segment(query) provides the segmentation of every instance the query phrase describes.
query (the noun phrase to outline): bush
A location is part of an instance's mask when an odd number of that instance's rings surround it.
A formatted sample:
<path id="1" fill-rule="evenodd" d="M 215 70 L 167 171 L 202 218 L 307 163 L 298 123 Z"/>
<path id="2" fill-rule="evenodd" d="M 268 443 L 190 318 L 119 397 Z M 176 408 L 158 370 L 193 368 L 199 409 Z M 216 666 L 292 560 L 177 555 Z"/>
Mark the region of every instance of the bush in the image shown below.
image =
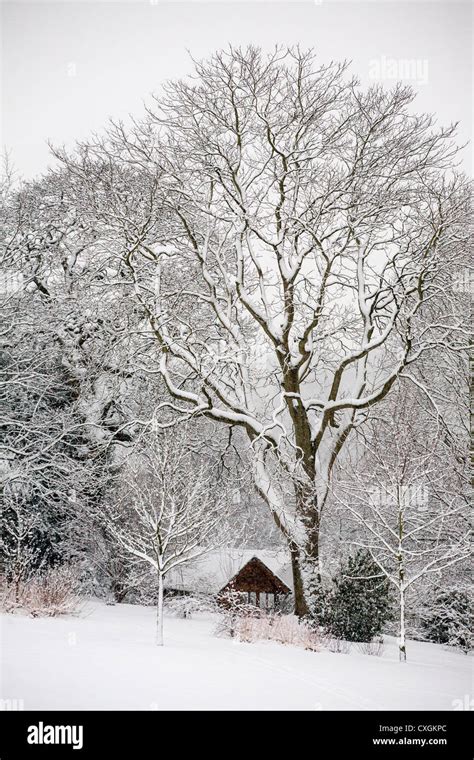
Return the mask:
<path id="1" fill-rule="evenodd" d="M 166 597 L 164 605 L 166 613 L 174 617 L 181 618 L 189 618 L 198 613 L 213 613 L 217 611 L 216 601 L 212 596 L 204 594 L 186 594 Z"/>
<path id="2" fill-rule="evenodd" d="M 325 640 L 325 648 L 334 653 L 348 654 L 351 649 L 351 643 L 343 639 L 333 638 L 331 636 L 327 636 Z"/>
<path id="3" fill-rule="evenodd" d="M 227 610 L 222 614 L 216 633 L 220 635 L 234 636 L 244 642 L 251 643 L 264 640 L 297 646 L 312 651 L 319 651 L 321 647 L 321 639 L 319 632 L 293 615 L 266 612 L 253 605 L 241 605 L 237 613 Z"/>
<path id="4" fill-rule="evenodd" d="M 470 651 L 474 646 L 473 635 L 473 606 L 472 591 L 468 589 L 455 589 L 451 588 L 438 593 L 431 602 L 428 609 L 423 613 L 421 621 L 423 632 L 428 640 L 456 647 L 466 652 Z"/>
<path id="5" fill-rule="evenodd" d="M 374 640 L 370 642 L 366 642 L 358 643 L 357 646 L 360 652 L 367 655 L 374 656 L 381 656 L 383 653 L 385 648 L 384 645 L 384 641 L 382 636 L 377 636 Z"/>
<path id="6" fill-rule="evenodd" d="M 49 569 L 41 575 L 33 576 L 26 580 L 17 588 L 12 582 L 6 582 L 2 585 L 3 591 L 0 601 L 2 609 L 7 612 L 14 612 L 18 610 L 25 611 L 34 617 L 54 617 L 74 612 L 78 608 L 79 600 L 76 594 L 78 585 L 76 577 L 70 569 L 65 567 L 59 567 Z"/>
<path id="7" fill-rule="evenodd" d="M 217 608 L 219 612 L 219 620 L 215 631 L 215 635 L 225 637 L 233 637 L 237 635 L 237 629 L 239 621 L 243 619 L 261 617 L 264 613 L 261 609 L 254 605 L 248 603 L 243 600 L 243 596 L 234 592 L 230 592 L 220 598 L 220 606 Z"/>
<path id="8" fill-rule="evenodd" d="M 346 565 L 342 567 L 338 576 L 333 579 L 334 587 L 322 597 L 320 621 L 328 633 L 335 638 L 353 642 L 370 642 L 380 633 L 384 624 L 391 616 L 390 586 L 388 579 L 381 575 L 380 570 L 366 550 L 358 550 L 356 554 L 348 559 Z"/>
<path id="9" fill-rule="evenodd" d="M 284 644 L 289 644 L 313 651 L 317 651 L 320 647 L 320 642 L 316 632 L 293 615 L 268 614 L 261 617 L 244 617 L 239 619 L 236 629 L 237 635 L 241 641 L 251 642 L 262 640 L 269 640 Z"/>

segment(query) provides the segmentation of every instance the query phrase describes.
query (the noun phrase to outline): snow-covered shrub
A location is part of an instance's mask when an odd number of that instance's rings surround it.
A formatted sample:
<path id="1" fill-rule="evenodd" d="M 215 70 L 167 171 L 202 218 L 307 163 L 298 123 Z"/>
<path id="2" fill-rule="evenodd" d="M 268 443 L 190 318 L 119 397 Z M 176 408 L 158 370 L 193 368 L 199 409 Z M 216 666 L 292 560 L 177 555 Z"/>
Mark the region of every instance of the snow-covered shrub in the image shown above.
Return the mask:
<path id="1" fill-rule="evenodd" d="M 4 612 L 10 612 L 14 610 L 15 606 L 15 596 L 13 586 L 11 582 L 9 582 L 3 573 L 0 577 L 0 610 Z"/>
<path id="2" fill-rule="evenodd" d="M 324 645 L 330 652 L 337 653 L 348 654 L 351 649 L 351 642 L 347 641 L 347 640 L 335 638 L 328 635 L 325 639 Z"/>
<path id="3" fill-rule="evenodd" d="M 249 643 L 260 640 L 269 638 L 268 635 L 269 623 L 267 619 L 263 617 L 251 616 L 243 616 L 237 618 L 235 622 L 235 636 L 240 640 Z"/>
<path id="4" fill-rule="evenodd" d="M 2 608 L 9 613 L 18 610 L 25 611 L 35 617 L 47 616 L 53 617 L 74 612 L 80 603 L 76 592 L 78 587 L 77 579 L 74 573 L 67 567 L 59 567 L 49 569 L 40 575 L 32 576 L 17 589 L 13 583 L 5 583 L 1 599 Z"/>
<path id="5" fill-rule="evenodd" d="M 374 640 L 370 642 L 358 642 L 357 647 L 361 653 L 373 656 L 381 656 L 383 653 L 385 648 L 384 645 L 384 641 L 382 636 L 374 637 Z"/>
<path id="6" fill-rule="evenodd" d="M 321 648 L 321 642 L 319 634 L 315 628 L 311 627 L 304 621 L 299 619 L 294 615 L 275 615 L 269 617 L 269 638 L 280 643 L 287 644 L 291 644 L 315 651 Z"/>
<path id="7" fill-rule="evenodd" d="M 30 614 L 38 616 L 56 616 L 73 612 L 77 608 L 79 601 L 77 594 L 77 579 L 74 573 L 68 567 L 63 566 L 56 568 L 52 568 L 43 574 L 31 580 L 28 585 L 27 602 Z"/>
<path id="8" fill-rule="evenodd" d="M 251 619 L 260 617 L 266 613 L 255 605 L 243 601 L 242 595 L 235 592 L 231 592 L 220 598 L 220 604 L 218 608 L 219 616 L 218 623 L 215 630 L 215 635 L 222 637 L 233 637 L 237 635 L 237 629 L 239 621 L 249 618 Z"/>
<path id="9" fill-rule="evenodd" d="M 234 636 L 241 641 L 250 643 L 262 640 L 274 641 L 283 644 L 289 644 L 313 651 L 318 651 L 321 647 L 321 638 L 317 630 L 295 616 L 276 613 L 266 612 L 253 605 L 246 605 L 245 609 L 240 608 L 239 613 L 233 613 L 232 618 L 227 610 L 219 624 L 216 634 Z"/>
<path id="10" fill-rule="evenodd" d="M 326 593 L 320 621 L 328 632 L 336 639 L 358 642 L 369 642 L 380 633 L 384 624 L 391 615 L 391 605 L 389 581 L 381 575 L 380 570 L 366 550 L 358 550 L 354 556 L 350 557 L 334 579 L 334 588 Z"/>
<path id="11" fill-rule="evenodd" d="M 426 610 L 422 615 L 421 623 L 424 634 L 428 640 L 456 647 L 466 652 L 470 651 L 474 646 L 474 610 L 472 589 L 467 588 L 457 589 L 451 588 L 439 592 L 431 601 Z"/>
<path id="12" fill-rule="evenodd" d="M 28 590 L 33 578 L 27 580 L 11 579 L 7 575 L 3 575 L 0 579 L 0 609 L 4 612 L 10 613 L 22 609 L 27 609 Z"/>
<path id="13" fill-rule="evenodd" d="M 212 596 L 204 594 L 186 595 L 182 595 L 170 596 L 166 598 L 164 608 L 166 614 L 179 618 L 189 618 L 198 613 L 213 613 L 217 611 L 216 601 Z"/>

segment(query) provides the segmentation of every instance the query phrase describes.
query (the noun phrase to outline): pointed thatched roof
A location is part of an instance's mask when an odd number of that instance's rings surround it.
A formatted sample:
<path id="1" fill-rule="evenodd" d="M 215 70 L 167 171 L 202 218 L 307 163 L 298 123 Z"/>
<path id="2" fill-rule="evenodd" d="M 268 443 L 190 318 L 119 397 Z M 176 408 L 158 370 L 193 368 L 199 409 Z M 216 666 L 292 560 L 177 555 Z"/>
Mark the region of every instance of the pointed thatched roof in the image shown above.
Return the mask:
<path id="1" fill-rule="evenodd" d="M 290 588 L 276 575 L 258 557 L 253 556 L 228 582 L 224 587 L 220 589 L 219 594 L 231 591 L 282 594 L 287 594 L 291 593 Z"/>
<path id="2" fill-rule="evenodd" d="M 292 590 L 292 576 L 290 555 L 285 549 L 234 548 L 223 547 L 211 551 L 190 562 L 175 568 L 168 573 L 165 580 L 165 588 L 184 591 L 188 593 L 203 593 L 216 594 L 234 578 L 249 561 L 256 557 L 281 581 Z"/>

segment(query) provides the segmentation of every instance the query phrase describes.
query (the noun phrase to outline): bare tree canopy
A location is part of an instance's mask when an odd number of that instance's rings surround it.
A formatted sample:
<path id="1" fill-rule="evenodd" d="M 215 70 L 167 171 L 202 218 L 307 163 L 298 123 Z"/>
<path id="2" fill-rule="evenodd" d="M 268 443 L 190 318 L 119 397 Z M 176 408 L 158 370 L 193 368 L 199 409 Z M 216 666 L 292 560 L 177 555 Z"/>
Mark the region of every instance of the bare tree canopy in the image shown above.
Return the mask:
<path id="1" fill-rule="evenodd" d="M 57 150 L 70 181 L 104 244 L 100 255 L 108 260 L 110 287 L 128 286 L 148 323 L 142 328 L 159 352 L 159 371 L 174 401 L 162 404 L 182 417 L 199 414 L 245 431 L 254 452 L 255 481 L 291 548 L 298 615 L 310 613 L 317 588 L 320 525 L 334 465 L 350 436 L 403 375 L 407 377 L 420 358 L 435 350 L 457 352 L 467 348 L 467 329 L 453 281 L 467 261 L 469 185 L 456 169 L 459 149 L 453 141 L 455 125 L 440 129 L 431 116 L 412 111 L 413 92 L 407 87 L 361 89 L 345 63 L 320 64 L 311 52 L 279 47 L 270 56 L 253 47 L 216 53 L 209 61 L 197 62 L 191 79 L 167 84 L 141 119 L 128 128 L 113 122 L 104 137 L 79 146 L 73 156 Z"/>

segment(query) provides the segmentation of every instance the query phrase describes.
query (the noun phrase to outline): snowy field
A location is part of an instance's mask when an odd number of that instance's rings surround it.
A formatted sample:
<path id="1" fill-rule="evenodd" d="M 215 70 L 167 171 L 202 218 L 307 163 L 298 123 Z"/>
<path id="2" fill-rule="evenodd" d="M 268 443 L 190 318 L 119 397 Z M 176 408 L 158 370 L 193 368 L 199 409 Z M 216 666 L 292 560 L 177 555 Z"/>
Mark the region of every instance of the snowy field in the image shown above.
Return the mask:
<path id="1" fill-rule="evenodd" d="M 5 699 L 23 699 L 24 709 L 113 709 L 160 710 L 175 709 L 326 710 L 453 709 L 453 702 L 472 693 L 472 658 L 438 645 L 415 642 L 408 642 L 408 663 L 398 663 L 395 639 L 388 638 L 383 655 L 378 657 L 361 654 L 354 646 L 348 655 L 324 651 L 317 653 L 269 642 L 250 644 L 214 637 L 215 619 L 208 617 L 185 620 L 170 618 L 165 619 L 165 648 L 154 646 L 154 612 L 153 608 L 128 605 L 109 606 L 88 602 L 79 615 L 55 619 L 35 619 L 18 615 L 1 615 L 2 653 L 1 676 L 1 696 Z"/>

